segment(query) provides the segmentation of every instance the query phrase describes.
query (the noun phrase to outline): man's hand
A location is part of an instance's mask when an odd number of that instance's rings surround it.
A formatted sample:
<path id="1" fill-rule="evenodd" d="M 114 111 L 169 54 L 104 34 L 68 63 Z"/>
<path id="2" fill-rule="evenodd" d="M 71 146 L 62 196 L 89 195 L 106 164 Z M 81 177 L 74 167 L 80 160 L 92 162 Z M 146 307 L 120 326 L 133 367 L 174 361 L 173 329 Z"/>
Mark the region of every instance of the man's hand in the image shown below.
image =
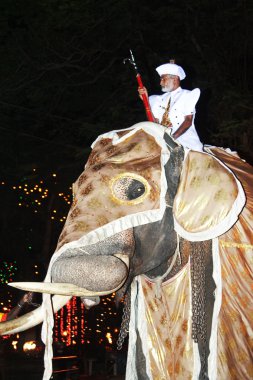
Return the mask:
<path id="1" fill-rule="evenodd" d="M 8 321 L 13 319 L 17 317 L 19 315 L 23 308 L 23 305 L 27 303 L 30 304 L 32 301 L 33 294 L 32 292 L 28 292 L 27 294 L 26 292 L 20 300 L 15 307 L 13 307 L 7 315 L 7 316 L 6 320 Z"/>
<path id="2" fill-rule="evenodd" d="M 29 292 L 25 294 L 24 295 L 19 302 L 20 305 L 22 306 L 26 303 L 30 304 L 32 301 L 33 293 L 31 292 Z"/>
<path id="3" fill-rule="evenodd" d="M 148 92 L 146 88 L 144 86 L 143 88 L 139 87 L 138 88 L 139 96 L 142 101 L 143 99 L 143 95 L 146 95 L 147 99 L 148 97 Z"/>

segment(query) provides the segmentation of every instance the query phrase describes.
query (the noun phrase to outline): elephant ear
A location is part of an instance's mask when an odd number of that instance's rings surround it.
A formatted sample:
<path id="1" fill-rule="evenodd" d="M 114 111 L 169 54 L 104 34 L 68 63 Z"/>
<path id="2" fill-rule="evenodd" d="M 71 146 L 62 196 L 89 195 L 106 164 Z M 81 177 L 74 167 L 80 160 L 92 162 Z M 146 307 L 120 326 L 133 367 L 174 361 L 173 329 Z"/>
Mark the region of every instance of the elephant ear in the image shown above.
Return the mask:
<path id="1" fill-rule="evenodd" d="M 174 201 L 173 209 L 175 228 L 179 235 L 188 240 L 193 241 L 201 241 L 211 239 L 221 235 L 230 229 L 237 220 L 240 213 L 244 206 L 246 201 L 244 191 L 240 183 L 232 172 L 228 167 L 215 157 L 207 153 L 194 151 L 189 151 L 184 162 L 179 185 Z"/>

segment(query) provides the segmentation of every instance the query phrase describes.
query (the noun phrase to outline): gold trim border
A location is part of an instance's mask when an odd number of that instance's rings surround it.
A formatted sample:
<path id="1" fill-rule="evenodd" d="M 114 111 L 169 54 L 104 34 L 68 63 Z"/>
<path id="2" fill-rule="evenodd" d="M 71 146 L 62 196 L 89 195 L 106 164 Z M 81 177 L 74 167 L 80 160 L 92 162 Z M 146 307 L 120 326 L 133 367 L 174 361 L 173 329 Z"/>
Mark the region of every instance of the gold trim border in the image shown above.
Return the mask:
<path id="1" fill-rule="evenodd" d="M 135 173 L 129 172 L 125 172 L 117 175 L 111 179 L 109 184 L 112 196 L 112 200 L 117 203 L 119 204 L 130 205 L 135 205 L 140 203 L 149 195 L 151 187 L 150 186 L 147 180 L 143 177 Z M 113 190 L 114 183 L 120 179 L 125 178 L 125 177 L 129 177 L 138 181 L 144 184 L 145 190 L 144 194 L 141 195 L 141 196 L 134 200 L 122 200 L 115 196 L 114 189 Z"/>
<path id="2" fill-rule="evenodd" d="M 229 241 L 219 240 L 219 244 L 223 247 L 229 247 L 240 248 L 249 249 L 253 249 L 253 245 L 251 244 L 241 243 L 233 242 Z"/>

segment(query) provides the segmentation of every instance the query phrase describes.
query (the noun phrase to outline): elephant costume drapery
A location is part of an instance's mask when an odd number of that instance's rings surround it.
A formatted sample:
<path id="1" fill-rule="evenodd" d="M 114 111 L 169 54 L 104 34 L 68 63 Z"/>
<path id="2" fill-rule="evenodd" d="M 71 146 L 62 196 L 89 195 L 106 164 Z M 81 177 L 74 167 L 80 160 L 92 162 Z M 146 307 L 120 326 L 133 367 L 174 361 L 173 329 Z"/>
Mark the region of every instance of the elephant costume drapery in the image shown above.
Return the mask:
<path id="1" fill-rule="evenodd" d="M 210 341 L 209 370 L 208 374 L 210 380 L 236 379 L 245 379 L 250 380 L 253 376 L 253 362 L 252 358 L 253 348 L 253 305 L 251 301 L 253 286 L 253 246 L 252 242 L 253 230 L 253 198 L 252 194 L 253 174 L 252 168 L 235 154 L 220 148 L 209 148 L 208 152 L 213 154 L 233 171 L 242 184 L 246 194 L 247 202 L 241 213 L 237 222 L 230 230 L 223 234 L 218 234 L 218 238 L 213 241 L 214 277 L 216 284 L 216 299 L 213 316 L 212 333 Z M 161 299 L 156 299 L 156 283 L 144 276 L 140 276 L 132 283 L 132 308 L 137 304 L 136 312 L 132 314 L 130 331 L 140 331 L 142 335 L 143 352 L 146 354 L 150 379 L 197 379 L 200 368 L 197 345 L 191 340 L 191 322 L 192 312 L 191 308 L 190 261 L 177 275 L 162 284 Z M 195 159 L 199 152 L 190 152 L 187 159 L 188 163 L 184 167 L 180 184 L 181 188 L 187 183 L 192 183 L 194 188 L 201 187 L 200 182 L 207 183 L 206 178 L 210 176 L 206 171 L 202 157 L 202 163 L 197 164 Z M 204 224 L 201 219 L 203 210 L 206 212 L 206 206 L 215 207 L 215 198 L 210 204 L 206 204 L 204 199 L 198 199 L 195 192 L 194 202 L 204 204 L 205 208 L 195 209 L 192 230 L 189 231 L 189 221 L 192 214 L 187 215 L 188 209 L 185 201 L 183 205 L 186 209 L 179 210 L 180 217 L 184 213 L 179 230 L 184 236 L 192 240 L 199 222 L 200 230 Z M 127 378 L 137 380 L 134 356 L 137 337 L 134 333 L 130 335 Z M 231 183 L 226 185 L 226 181 L 222 177 L 223 191 L 218 194 L 221 199 L 229 202 L 229 197 L 236 189 Z M 174 205 L 174 210 L 176 219 L 180 195 L 180 186 Z M 198 170 L 194 170 L 194 176 L 190 176 L 187 168 L 198 165 Z M 184 187 L 183 198 L 188 199 L 193 195 Z M 216 174 L 210 182 L 220 183 Z M 206 188 L 205 194 L 208 198 L 210 189 Z M 183 228 L 185 221 L 188 231 Z M 197 232 L 197 239 L 202 237 Z M 203 218 L 206 223 L 208 218 Z M 203 171 L 199 170 L 202 165 Z"/>
<path id="2" fill-rule="evenodd" d="M 129 336 L 129 353 L 126 380 L 141 380 L 138 374 L 135 350 L 137 336 L 141 342 L 142 352 L 145 359 L 145 380 L 172 379 L 197 379 L 200 371 L 199 347 L 192 339 L 194 315 L 192 304 L 194 289 L 191 274 L 194 258 L 194 244 L 204 241 L 209 246 L 213 264 L 213 279 L 216 286 L 208 362 L 208 375 L 210 380 L 236 379 L 241 378 L 249 379 L 252 372 L 252 306 L 248 301 L 252 283 L 252 196 L 249 191 L 253 176 L 252 168 L 236 156 L 222 149 L 212 148 L 203 153 L 185 150 L 169 137 L 167 142 L 165 128 L 156 124 L 144 122 L 125 130 L 115 131 L 100 136 L 93 145 L 93 149 L 84 171 L 73 186 L 74 200 L 58 243 L 57 249 L 51 260 L 45 282 L 50 283 L 66 282 L 91 291 L 106 291 L 120 287 L 127 270 L 125 265 L 117 256 L 120 251 L 131 263 L 127 283 L 134 278 L 132 286 L 132 306 Z M 149 235 L 140 239 L 142 229 L 149 225 L 157 234 L 171 214 L 174 220 L 161 237 L 157 235 L 157 248 L 161 247 L 160 240 L 166 241 L 165 251 L 169 248 L 171 236 L 171 251 L 176 249 L 176 232 L 192 249 L 192 253 L 177 274 L 162 284 L 158 298 L 155 275 L 149 276 L 152 267 L 146 261 L 154 252 L 148 252 L 149 246 L 156 247 Z M 42 336 L 46 346 L 44 379 L 48 380 L 51 375 L 53 313 L 49 294 L 44 294 L 42 307 L 44 320 Z M 170 164 L 175 152 L 183 152 L 182 166 L 170 174 Z M 135 259 L 136 251 L 144 246 L 142 271 L 131 266 L 133 261 L 138 267 L 140 256 Z M 159 257 L 167 253 L 158 249 L 159 255 L 150 259 L 155 268 L 160 268 Z M 111 253 L 112 239 L 116 236 L 115 252 Z M 237 337 L 233 330 L 233 322 L 241 332 Z M 135 244 L 130 236 L 134 230 Z M 171 189 L 174 185 L 177 190 L 175 195 Z M 234 350 L 238 344 L 243 350 Z M 56 293 L 65 294 L 63 304 L 69 293 Z M 124 234 L 125 244 L 121 243 Z M 105 271 L 100 263 L 106 266 Z M 146 239 L 148 244 L 142 244 Z"/>
<path id="3" fill-rule="evenodd" d="M 73 186 L 74 191 L 74 201 L 65 226 L 59 240 L 58 249 L 69 247 L 72 241 L 78 242 L 82 247 L 86 245 L 82 241 L 84 233 L 86 238 L 90 235 L 93 243 L 128 228 L 161 219 L 164 212 L 164 195 L 167 189 L 163 168 L 169 157 L 169 151 L 164 142 L 163 136 L 164 130 L 155 125 L 148 123 L 141 123 L 132 129 L 123 131 L 116 131 L 99 137 L 93 145 L 93 150 L 84 172 Z M 208 153 L 187 151 L 178 191 L 174 203 L 175 228 L 180 235 L 190 240 L 206 240 L 220 235 L 231 227 L 235 222 L 239 213 L 245 202 L 244 194 L 238 181 L 225 165 Z M 197 378 L 200 366 L 197 345 L 191 340 L 191 319 L 190 262 L 177 276 L 175 280 L 169 280 L 171 289 L 169 298 L 166 282 L 163 286 L 167 303 L 173 305 L 174 314 L 179 307 L 178 316 L 186 314 L 185 319 L 173 320 L 174 316 L 168 315 L 168 310 L 164 310 L 161 317 L 176 324 L 177 329 L 186 329 L 184 334 L 176 334 L 167 328 L 167 338 L 164 351 L 168 357 L 165 361 L 157 354 L 162 346 L 160 341 L 156 348 L 153 338 L 148 341 L 152 343 L 146 358 L 151 367 L 147 371 L 151 379 L 169 379 L 175 377 L 185 379 L 186 372 L 180 372 L 184 362 L 188 372 L 189 378 Z M 113 178 L 118 179 L 126 173 L 138 179 L 138 175 L 145 178 L 150 186 L 149 193 L 141 204 L 131 203 L 113 199 L 112 194 Z M 212 344 L 216 346 L 217 322 L 221 292 L 221 278 L 216 273 L 216 302 L 214 310 L 216 317 L 213 321 L 213 329 Z M 209 372 L 215 372 L 217 350 L 211 349 Z M 186 340 L 179 345 L 179 354 L 184 349 L 186 358 L 181 355 L 180 360 L 171 359 L 169 352 L 169 346 L 173 351 L 173 358 L 177 357 L 177 346 L 181 338 Z M 157 318 L 158 326 L 153 325 L 149 336 L 158 336 L 161 329 L 161 320 Z M 127 378 L 133 380 L 133 370 L 129 355 Z M 140 279 L 147 298 L 152 287 L 151 282 L 145 287 L 142 282 L 149 280 Z M 151 321 L 152 308 L 146 308 L 146 321 Z M 182 292 L 182 286 L 185 290 L 184 295 L 184 303 L 177 295 L 177 291 Z M 218 252 L 213 254 L 217 256 L 215 271 L 219 273 Z M 144 334 L 142 338 L 144 347 L 149 337 Z M 94 238 L 94 232 L 104 235 Z M 176 340 L 176 346 L 172 347 L 173 339 Z M 115 207 L 118 217 L 115 221 Z M 179 280 L 180 275 L 184 277 L 184 281 Z M 130 342 L 133 333 L 130 328 Z M 101 185 L 104 190 L 101 196 Z M 161 308 L 157 307 L 160 315 Z M 167 366 L 164 373 L 163 366 Z M 168 340 L 172 333 L 173 338 Z M 88 220 L 93 224 L 89 226 Z M 186 312 L 180 311 L 182 307 Z M 220 207 L 214 207 L 218 203 Z M 130 352 L 134 352 L 131 347 Z"/>

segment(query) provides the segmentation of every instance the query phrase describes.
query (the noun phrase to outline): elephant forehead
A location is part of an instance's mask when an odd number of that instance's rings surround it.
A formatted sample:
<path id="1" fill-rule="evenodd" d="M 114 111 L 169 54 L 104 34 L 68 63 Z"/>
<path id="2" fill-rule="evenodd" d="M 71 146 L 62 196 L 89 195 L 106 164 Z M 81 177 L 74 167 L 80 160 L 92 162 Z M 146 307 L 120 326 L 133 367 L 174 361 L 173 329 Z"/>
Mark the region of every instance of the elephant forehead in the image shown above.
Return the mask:
<path id="1" fill-rule="evenodd" d="M 65 244 L 79 239 L 86 234 L 108 224 L 113 221 L 122 218 L 123 223 L 125 216 L 159 208 L 160 196 L 161 162 L 161 149 L 153 137 L 141 130 L 114 146 L 111 139 L 105 138 L 98 141 L 95 146 L 89 158 L 84 171 L 73 185 L 73 202 L 71 207 L 64 227 L 59 239 L 57 250 Z M 137 186 L 137 191 L 141 191 L 141 195 L 135 199 L 127 200 L 127 188 L 133 184 Z M 124 228 L 124 222 L 122 225 L 122 231 Z"/>
<path id="2" fill-rule="evenodd" d="M 138 165 L 141 171 L 141 163 L 145 166 L 155 157 L 160 156 L 161 152 L 161 148 L 156 142 L 153 136 L 149 135 L 144 130 L 140 130 L 125 139 L 120 143 L 114 145 L 112 139 L 108 138 L 103 138 L 97 141 L 97 142 L 94 146 L 87 163 L 85 167 L 87 168 L 96 166 L 97 164 L 100 165 L 104 163 L 113 162 L 124 165 L 125 167 L 129 167 L 138 159 Z M 117 132 L 117 136 L 121 137 L 129 131 L 123 131 L 121 132 Z"/>

